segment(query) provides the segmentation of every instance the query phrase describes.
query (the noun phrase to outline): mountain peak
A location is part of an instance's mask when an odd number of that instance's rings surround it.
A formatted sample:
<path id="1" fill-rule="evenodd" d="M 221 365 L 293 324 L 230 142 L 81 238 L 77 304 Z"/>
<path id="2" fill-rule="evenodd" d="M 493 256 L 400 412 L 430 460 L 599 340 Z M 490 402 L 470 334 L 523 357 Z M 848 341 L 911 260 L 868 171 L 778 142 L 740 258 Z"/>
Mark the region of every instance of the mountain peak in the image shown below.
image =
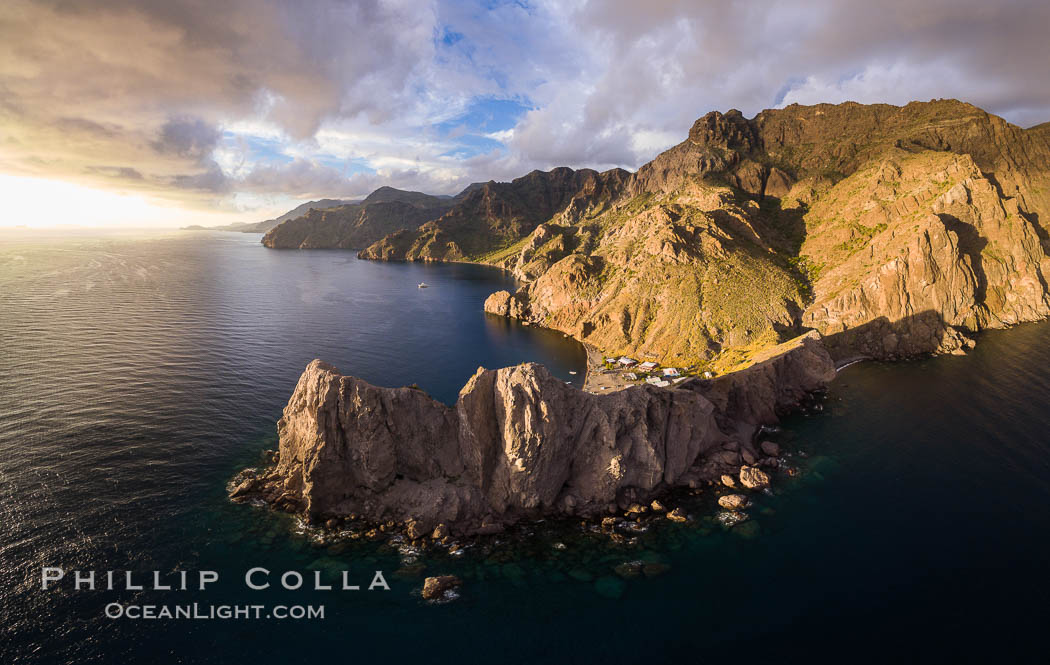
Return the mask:
<path id="1" fill-rule="evenodd" d="M 421 192 L 402 190 L 389 186 L 382 186 L 375 190 L 364 199 L 361 203 L 368 204 L 391 202 L 399 202 L 413 204 L 417 204 L 425 201 L 430 202 L 438 198 Z"/>

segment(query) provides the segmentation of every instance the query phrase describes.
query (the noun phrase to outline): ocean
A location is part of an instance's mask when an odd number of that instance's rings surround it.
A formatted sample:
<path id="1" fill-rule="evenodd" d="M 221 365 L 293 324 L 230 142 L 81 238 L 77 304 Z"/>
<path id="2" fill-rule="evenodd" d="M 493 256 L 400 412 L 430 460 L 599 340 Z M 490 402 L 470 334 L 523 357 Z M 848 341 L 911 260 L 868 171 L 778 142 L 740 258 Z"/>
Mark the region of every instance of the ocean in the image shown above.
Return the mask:
<path id="1" fill-rule="evenodd" d="M 509 275 L 482 266 L 366 263 L 347 251 L 267 251 L 256 234 L 1 231 L 0 247 L 0 663 L 170 662 L 189 663 L 287 663 L 307 657 L 368 662 L 491 663 L 748 661 L 771 662 L 1043 662 L 1041 631 L 1050 587 L 1044 573 L 1050 516 L 1050 323 L 982 334 L 969 356 L 851 365 L 831 385 L 822 410 L 790 416 L 774 436 L 802 473 L 775 477 L 772 495 L 757 497 L 748 522 L 727 530 L 714 521 L 713 494 L 670 497 L 694 517 L 687 525 L 657 521 L 630 543 L 616 544 L 576 521 L 529 524 L 454 555 L 327 537 L 284 515 L 227 501 L 227 480 L 276 445 L 275 423 L 304 366 L 315 357 L 381 386 L 416 385 L 449 404 L 476 369 L 537 360 L 567 381 L 579 381 L 586 358 L 580 345 L 560 334 L 486 316 L 480 306 L 490 292 L 514 287 Z M 324 618 L 136 619 L 106 617 L 112 603 L 128 606 L 324 606 Z M 220 579 L 205 590 L 73 590 L 73 570 L 118 571 L 135 570 L 135 581 L 178 580 L 178 571 L 214 571 Z M 458 598 L 444 605 L 419 599 L 423 576 L 447 573 L 464 578 Z M 343 569 L 359 591 L 313 590 L 313 570 L 335 586 Z M 250 568 L 266 568 L 271 587 L 257 592 L 244 586 Z M 43 567 L 63 567 L 68 577 L 47 590 L 40 588 Z M 280 588 L 283 571 L 302 571 L 307 581 L 299 591 Z M 366 590 L 379 569 L 390 589 Z"/>

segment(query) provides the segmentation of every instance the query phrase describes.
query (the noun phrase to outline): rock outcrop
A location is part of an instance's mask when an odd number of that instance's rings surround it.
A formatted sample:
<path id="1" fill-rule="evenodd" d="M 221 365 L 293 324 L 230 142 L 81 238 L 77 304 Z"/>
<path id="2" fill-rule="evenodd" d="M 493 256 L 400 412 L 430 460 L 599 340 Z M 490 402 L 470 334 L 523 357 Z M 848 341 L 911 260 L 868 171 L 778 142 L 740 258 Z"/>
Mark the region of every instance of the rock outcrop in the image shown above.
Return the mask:
<path id="1" fill-rule="evenodd" d="M 447 592 L 462 585 L 462 580 L 456 576 L 450 575 L 444 575 L 440 576 L 426 577 L 421 593 L 422 598 L 429 600 L 437 600 L 442 599 Z"/>
<path id="2" fill-rule="evenodd" d="M 741 469 L 739 476 L 742 485 L 746 488 L 755 490 L 764 488 L 769 486 L 770 480 L 769 475 L 757 468 L 744 465 Z"/>
<path id="3" fill-rule="evenodd" d="M 749 503 L 750 503 L 746 496 L 738 494 L 727 494 L 718 498 L 718 505 L 728 510 L 742 510 L 748 507 Z"/>
<path id="4" fill-rule="evenodd" d="M 645 503 L 663 489 L 740 469 L 739 454 L 727 456 L 727 441 L 750 443 L 757 427 L 775 421 L 777 412 L 790 408 L 806 391 L 816 389 L 834 376 L 834 364 L 814 333 L 787 344 L 782 352 L 738 375 L 711 380 L 692 379 L 671 390 L 642 385 L 606 395 L 594 395 L 565 384 L 536 363 L 495 370 L 478 369 L 451 408 L 412 388 L 380 388 L 341 373 L 320 361 L 313 361 L 302 375 L 278 425 L 280 444 L 275 467 L 242 483 L 233 493 L 241 498 L 258 492 L 275 505 L 319 519 L 355 515 L 377 522 L 411 524 L 418 533 L 428 533 L 443 525 L 457 535 L 493 532 L 522 517 L 549 514 L 596 516 L 622 505 Z M 769 402 L 745 399 L 742 394 L 754 394 Z"/>

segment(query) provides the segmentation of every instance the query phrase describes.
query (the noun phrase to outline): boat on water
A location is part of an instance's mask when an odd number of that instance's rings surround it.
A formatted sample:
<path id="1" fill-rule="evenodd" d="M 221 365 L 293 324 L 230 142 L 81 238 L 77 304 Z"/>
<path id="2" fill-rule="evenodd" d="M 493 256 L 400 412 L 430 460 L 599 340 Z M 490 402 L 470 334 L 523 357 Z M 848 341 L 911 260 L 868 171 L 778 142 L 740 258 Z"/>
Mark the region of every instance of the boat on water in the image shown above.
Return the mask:
<path id="1" fill-rule="evenodd" d="M 426 282 L 421 282 L 420 284 L 419 282 L 418 288 L 423 289 L 423 288 L 427 288 L 430 286 L 425 283 Z"/>

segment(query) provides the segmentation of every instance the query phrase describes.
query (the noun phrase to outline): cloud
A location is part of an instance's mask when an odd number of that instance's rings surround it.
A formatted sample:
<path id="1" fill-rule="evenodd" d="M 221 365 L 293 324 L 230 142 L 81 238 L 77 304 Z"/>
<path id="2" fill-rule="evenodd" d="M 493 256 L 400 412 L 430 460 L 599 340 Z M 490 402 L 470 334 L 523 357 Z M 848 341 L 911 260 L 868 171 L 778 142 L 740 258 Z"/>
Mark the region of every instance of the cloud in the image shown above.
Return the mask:
<path id="1" fill-rule="evenodd" d="M 1050 4 L 1036 0 L 1006 0 L 995 4 L 974 0 L 817 0 L 773 1 L 615 0 L 456 1 L 448 0 L 269 1 L 143 0 L 8 0 L 0 17 L 0 172 L 50 178 L 144 194 L 196 209 L 237 209 L 276 197 L 355 197 L 383 184 L 449 194 L 473 181 L 510 178 L 559 165 L 635 168 L 682 138 L 694 120 L 708 110 L 737 108 L 750 116 L 767 107 L 822 101 L 903 102 L 940 97 L 959 97 L 1025 126 L 1050 119 L 1050 44 L 1043 34 L 1050 23 Z"/>
<path id="2" fill-rule="evenodd" d="M 362 117 L 378 123 L 417 103 L 409 84 L 413 72 L 430 60 L 432 16 L 412 2 L 255 2 L 244 0 L 217 3 L 195 0 L 40 2 L 10 0 L 0 18 L 0 139 L 6 147 L 2 159 L 5 171 L 106 186 L 112 175 L 91 167 L 101 164 L 121 164 L 142 174 L 137 189 L 200 207 L 215 204 L 215 193 L 227 191 L 222 172 L 209 153 L 217 147 L 222 127 L 239 123 L 273 126 L 292 141 L 308 140 L 328 118 Z"/>
<path id="3" fill-rule="evenodd" d="M 217 128 L 210 125 L 199 118 L 171 118 L 160 129 L 159 135 L 152 145 L 159 153 L 173 154 L 198 160 L 206 158 L 213 150 L 221 137 L 221 133 Z"/>
<path id="4" fill-rule="evenodd" d="M 186 174 L 177 174 L 170 177 L 169 182 L 174 188 L 209 193 L 223 193 L 231 190 L 231 182 L 216 163 L 208 164 L 204 171 Z"/>
<path id="5" fill-rule="evenodd" d="M 796 102 L 846 101 L 903 103 L 940 97 L 962 98 L 1025 126 L 1050 119 L 1050 41 L 1040 36 L 1050 22 L 1050 4 L 1033 1 L 1010 1 L 992 4 L 968 0 L 942 0 L 869 2 L 830 0 L 799 2 L 719 2 L 611 0 L 578 4 L 569 14 L 566 31 L 579 48 L 580 76 L 543 85 L 537 108 L 515 129 L 511 148 L 532 161 L 637 166 L 682 138 L 693 120 L 708 110 L 738 108 L 750 117 L 765 108 Z"/>
<path id="6" fill-rule="evenodd" d="M 96 174 L 118 180 L 141 181 L 144 177 L 138 170 L 130 167 L 92 165 L 85 168 L 86 173 Z"/>

